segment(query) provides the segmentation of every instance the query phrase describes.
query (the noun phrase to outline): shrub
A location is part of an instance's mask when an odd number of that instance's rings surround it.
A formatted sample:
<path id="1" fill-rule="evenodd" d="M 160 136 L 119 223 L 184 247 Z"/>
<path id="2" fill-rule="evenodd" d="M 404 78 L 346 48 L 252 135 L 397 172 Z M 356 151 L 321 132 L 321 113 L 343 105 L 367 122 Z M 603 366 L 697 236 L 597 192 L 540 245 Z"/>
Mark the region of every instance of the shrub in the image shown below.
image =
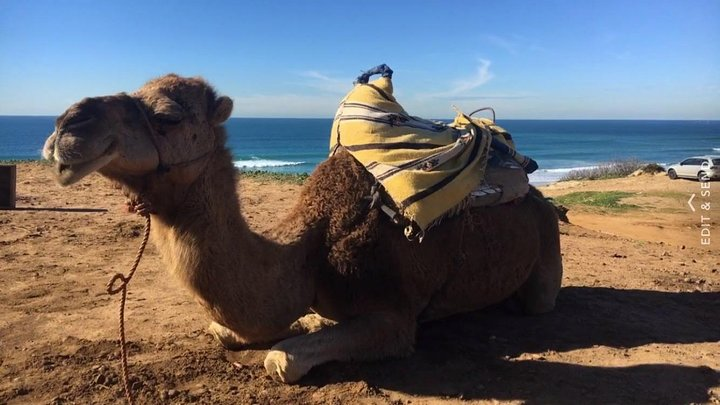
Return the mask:
<path id="1" fill-rule="evenodd" d="M 306 173 L 282 173 L 254 170 L 239 170 L 243 177 L 247 178 L 251 178 L 259 181 L 263 181 L 295 184 L 302 185 L 310 175 Z"/>
<path id="2" fill-rule="evenodd" d="M 642 172 L 646 174 L 665 173 L 666 169 L 660 165 L 656 163 L 650 163 L 641 168 Z"/>

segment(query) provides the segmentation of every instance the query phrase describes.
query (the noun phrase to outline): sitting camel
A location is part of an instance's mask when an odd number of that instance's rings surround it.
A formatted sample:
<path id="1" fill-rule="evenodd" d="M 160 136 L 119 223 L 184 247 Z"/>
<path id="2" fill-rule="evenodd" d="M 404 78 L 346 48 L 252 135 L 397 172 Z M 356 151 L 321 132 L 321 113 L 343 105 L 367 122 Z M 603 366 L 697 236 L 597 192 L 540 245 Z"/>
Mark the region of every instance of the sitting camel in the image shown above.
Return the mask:
<path id="1" fill-rule="evenodd" d="M 306 182 L 293 210 L 276 228 L 267 234 L 255 234 L 241 214 L 237 188 L 238 174 L 226 145 L 227 134 L 222 124 L 229 118 L 233 104 L 229 97 L 220 96 L 201 78 L 185 78 L 170 74 L 147 83 L 135 93 L 86 98 L 73 105 L 56 120 L 55 130 L 45 142 L 43 157 L 55 161 L 55 174 L 60 185 L 71 185 L 94 171 L 120 184 L 127 197 L 140 199 L 152 208 L 152 237 L 166 266 L 193 294 L 211 317 L 210 330 L 225 347 L 236 349 L 251 343 L 276 342 L 263 362 L 268 373 L 283 382 L 296 382 L 314 366 L 334 360 L 369 360 L 411 354 L 418 323 L 482 308 L 514 296 L 527 313 L 542 313 L 553 309 L 563 276 L 557 220 L 553 207 L 534 188 L 520 203 L 469 209 L 435 227 L 422 243 L 408 241 L 399 227 L 377 209 L 370 208 L 366 197 L 375 180 L 348 152 L 338 152 L 318 166 Z"/>

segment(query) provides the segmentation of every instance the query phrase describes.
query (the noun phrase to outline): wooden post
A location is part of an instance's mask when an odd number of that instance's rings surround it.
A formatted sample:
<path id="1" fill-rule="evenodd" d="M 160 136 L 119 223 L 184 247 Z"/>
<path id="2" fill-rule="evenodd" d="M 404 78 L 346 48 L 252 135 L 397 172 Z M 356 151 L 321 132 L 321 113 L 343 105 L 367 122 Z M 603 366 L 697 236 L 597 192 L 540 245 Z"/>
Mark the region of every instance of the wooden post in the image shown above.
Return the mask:
<path id="1" fill-rule="evenodd" d="M 14 209 L 16 206 L 16 165 L 0 165 L 0 208 L 9 209 Z"/>

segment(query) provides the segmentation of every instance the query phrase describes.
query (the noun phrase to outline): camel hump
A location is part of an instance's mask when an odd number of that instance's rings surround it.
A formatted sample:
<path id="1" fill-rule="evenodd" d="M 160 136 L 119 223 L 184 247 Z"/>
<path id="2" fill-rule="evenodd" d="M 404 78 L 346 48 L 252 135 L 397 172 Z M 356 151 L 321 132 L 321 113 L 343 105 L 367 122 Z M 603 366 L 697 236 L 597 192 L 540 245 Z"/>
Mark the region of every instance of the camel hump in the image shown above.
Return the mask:
<path id="1" fill-rule="evenodd" d="M 334 119 L 330 140 L 330 150 L 334 153 L 342 146 L 372 174 L 391 206 L 397 207 L 397 213 L 413 225 L 404 231 L 409 238 L 420 235 L 444 218 L 469 206 L 468 201 L 473 190 L 484 183 L 491 147 L 495 144 L 495 153 L 509 156 L 523 167 L 531 167 L 534 162 L 517 153 L 509 133 L 491 121 L 480 118 L 473 118 L 460 112 L 452 123 L 425 119 L 409 114 L 394 97 L 392 81 L 393 69 L 383 64 L 366 71 L 357 78 L 355 85 L 342 101 Z M 527 189 L 527 177 L 523 175 L 525 191 Z M 371 76 L 380 74 L 380 78 L 370 81 Z"/>

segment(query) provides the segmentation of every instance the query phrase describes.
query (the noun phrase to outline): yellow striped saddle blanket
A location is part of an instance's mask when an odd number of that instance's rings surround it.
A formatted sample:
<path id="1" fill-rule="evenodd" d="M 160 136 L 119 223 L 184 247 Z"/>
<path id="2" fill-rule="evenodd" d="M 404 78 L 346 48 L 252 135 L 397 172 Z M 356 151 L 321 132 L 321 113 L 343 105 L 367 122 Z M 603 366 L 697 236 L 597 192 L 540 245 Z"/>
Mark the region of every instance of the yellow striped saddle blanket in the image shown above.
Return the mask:
<path id="1" fill-rule="evenodd" d="M 530 173 L 537 167 L 534 161 L 516 152 L 509 133 L 488 119 L 474 118 L 459 112 L 452 123 L 433 121 L 409 115 L 393 96 L 392 71 L 387 65 L 381 65 L 366 72 L 357 79 L 354 87 L 341 102 L 334 119 L 330 140 L 331 154 L 341 146 L 350 152 L 376 179 L 397 208 L 400 215 L 408 219 L 420 235 L 449 212 L 457 208 L 483 180 L 491 147 L 511 157 Z M 380 78 L 370 82 L 369 77 L 375 74 L 381 74 Z M 406 235 L 413 233 L 406 229 Z"/>

